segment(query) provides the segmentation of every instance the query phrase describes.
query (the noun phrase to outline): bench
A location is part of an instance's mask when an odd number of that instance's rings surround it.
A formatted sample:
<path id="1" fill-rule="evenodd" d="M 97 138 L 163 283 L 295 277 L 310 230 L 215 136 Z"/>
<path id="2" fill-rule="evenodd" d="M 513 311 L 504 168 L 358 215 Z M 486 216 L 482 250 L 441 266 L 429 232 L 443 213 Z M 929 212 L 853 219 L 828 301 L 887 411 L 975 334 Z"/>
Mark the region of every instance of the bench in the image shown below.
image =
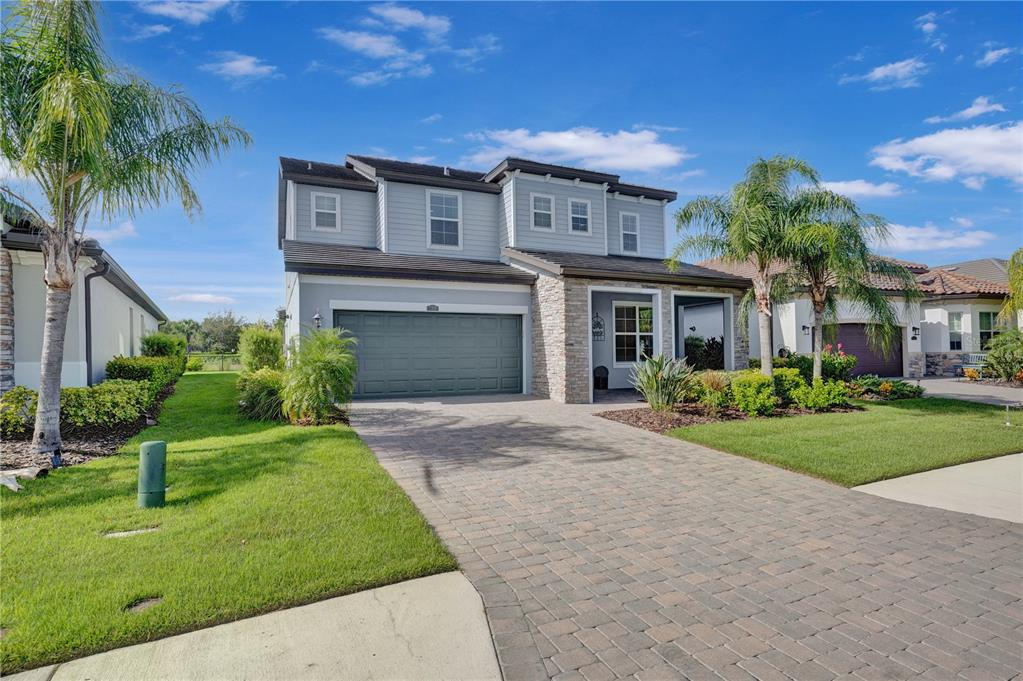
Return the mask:
<path id="1" fill-rule="evenodd" d="M 986 361 L 986 353 L 970 353 L 965 356 L 965 360 L 962 364 L 957 366 L 959 376 L 965 375 L 965 369 L 972 369 L 977 370 L 981 377 L 983 376 L 983 371 Z"/>

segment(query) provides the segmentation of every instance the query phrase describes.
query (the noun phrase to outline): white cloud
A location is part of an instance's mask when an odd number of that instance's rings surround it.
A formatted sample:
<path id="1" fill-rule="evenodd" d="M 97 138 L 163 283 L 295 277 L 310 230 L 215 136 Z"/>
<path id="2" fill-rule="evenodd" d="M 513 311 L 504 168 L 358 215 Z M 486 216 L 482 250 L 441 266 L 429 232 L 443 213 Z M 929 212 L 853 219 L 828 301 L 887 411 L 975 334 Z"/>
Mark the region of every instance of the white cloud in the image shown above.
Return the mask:
<path id="1" fill-rule="evenodd" d="M 928 117 L 924 122 L 933 124 L 952 121 L 969 120 L 993 112 L 1006 112 L 1005 107 L 1000 104 L 992 102 L 987 96 L 978 96 L 969 107 L 960 111 L 945 117 L 935 116 Z"/>
<path id="2" fill-rule="evenodd" d="M 675 166 L 693 155 L 687 153 L 685 149 L 659 140 L 657 133 L 651 130 L 606 132 L 587 127 L 579 127 L 561 131 L 539 131 L 534 133 L 526 129 L 489 130 L 474 134 L 469 138 L 484 143 L 482 147 L 462 160 L 472 166 L 491 166 L 508 156 L 522 156 L 555 163 L 575 163 L 588 167 L 615 170 L 649 171 Z"/>
<path id="3" fill-rule="evenodd" d="M 448 17 L 437 15 L 427 15 L 416 9 L 401 6 L 391 3 L 370 6 L 369 10 L 375 17 L 374 22 L 381 23 L 392 30 L 418 29 L 422 31 L 427 39 L 433 42 L 442 42 L 451 28 L 451 22 Z"/>
<path id="4" fill-rule="evenodd" d="M 875 67 L 865 74 L 857 75 L 843 75 L 839 81 L 840 84 L 863 81 L 871 84 L 871 89 L 878 91 L 918 87 L 920 83 L 919 78 L 928 72 L 928 65 L 918 57 L 912 58 Z"/>
<path id="5" fill-rule="evenodd" d="M 266 63 L 260 58 L 231 51 L 215 53 L 216 61 L 201 65 L 200 69 L 209 72 L 236 83 L 240 84 L 264 78 L 278 77 L 277 67 Z"/>
<path id="6" fill-rule="evenodd" d="M 897 139 L 873 148 L 872 165 L 894 172 L 900 172 L 929 181 L 948 181 L 957 179 L 970 189 L 980 189 L 988 178 L 1003 178 L 1019 184 L 1023 182 L 1023 121 L 1011 124 L 978 126 L 967 128 L 951 128 L 908 140 Z"/>
<path id="7" fill-rule="evenodd" d="M 142 25 L 134 26 L 131 34 L 125 37 L 124 40 L 131 42 L 145 40 L 161 35 L 165 34 L 171 31 L 171 27 L 164 24 L 150 24 L 148 25 Z"/>
<path id="8" fill-rule="evenodd" d="M 953 217 L 952 221 L 962 227 L 968 228 L 973 227 L 975 223 L 971 219 L 963 217 Z"/>
<path id="9" fill-rule="evenodd" d="M 160 0 L 139 3 L 139 8 L 146 13 L 178 20 L 193 25 L 199 25 L 209 20 L 219 11 L 227 7 L 231 4 L 230 0 Z"/>
<path id="10" fill-rule="evenodd" d="M 895 252 L 927 251 L 977 248 L 995 239 L 996 235 L 988 231 L 963 229 L 942 228 L 929 223 L 922 227 L 889 224 L 890 238 L 880 247 Z"/>
<path id="11" fill-rule="evenodd" d="M 168 301 L 211 304 L 232 304 L 238 301 L 234 298 L 229 296 L 206 293 L 184 293 L 168 297 Z"/>
<path id="12" fill-rule="evenodd" d="M 392 35 L 371 33 L 360 31 L 350 31 L 327 27 L 318 30 L 322 37 L 350 50 L 368 57 L 382 59 L 390 59 L 398 57 L 404 57 L 409 54 L 401 45 L 397 37 Z"/>
<path id="13" fill-rule="evenodd" d="M 22 181 L 28 178 L 16 170 L 6 158 L 0 156 L 0 181 Z"/>
<path id="14" fill-rule="evenodd" d="M 821 186 L 836 193 L 852 198 L 887 198 L 900 195 L 902 191 L 899 185 L 893 182 L 874 183 L 860 178 L 855 180 L 823 182 Z"/>
<path id="15" fill-rule="evenodd" d="M 438 113 L 434 113 L 421 119 L 420 123 L 429 124 L 439 122 L 443 118 L 442 114 Z"/>
<path id="16" fill-rule="evenodd" d="M 976 66 L 983 68 L 991 66 L 1007 58 L 1018 50 L 1014 48 L 995 48 L 989 45 L 985 53 L 980 59 L 975 62 Z"/>
<path id="17" fill-rule="evenodd" d="M 484 34 L 474 38 L 468 47 L 451 49 L 456 58 L 456 66 L 471 71 L 475 71 L 475 65 L 486 57 L 501 51 L 500 40 L 494 34 Z"/>
<path id="18" fill-rule="evenodd" d="M 642 123 L 637 123 L 632 125 L 632 130 L 650 130 L 661 133 L 664 132 L 679 132 L 684 128 L 673 126 Z"/>
<path id="19" fill-rule="evenodd" d="M 85 236 L 98 240 L 102 246 L 109 243 L 120 239 L 137 237 L 138 234 L 132 221 L 124 221 L 118 225 L 103 229 L 87 230 Z"/>
<path id="20" fill-rule="evenodd" d="M 923 33 L 925 40 L 929 46 L 942 52 L 946 49 L 946 45 L 944 41 L 944 35 L 938 32 L 939 27 L 938 21 L 948 15 L 949 11 L 944 12 L 940 14 L 936 12 L 932 11 L 916 18 L 914 22 L 915 27 Z"/>

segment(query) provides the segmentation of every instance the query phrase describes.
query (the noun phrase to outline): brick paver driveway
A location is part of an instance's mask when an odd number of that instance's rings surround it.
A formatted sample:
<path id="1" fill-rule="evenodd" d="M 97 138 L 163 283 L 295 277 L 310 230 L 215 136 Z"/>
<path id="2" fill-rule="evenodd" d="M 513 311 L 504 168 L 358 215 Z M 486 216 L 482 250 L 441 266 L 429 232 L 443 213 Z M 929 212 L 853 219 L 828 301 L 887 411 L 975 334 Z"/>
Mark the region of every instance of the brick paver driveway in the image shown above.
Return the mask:
<path id="1" fill-rule="evenodd" d="M 1023 525 L 889 501 L 595 417 L 593 407 L 514 399 L 363 403 L 354 408 L 354 426 L 437 529 L 483 597 L 505 679 L 578 678 L 800 679 L 862 678 L 1011 679 L 1023 668 Z"/>

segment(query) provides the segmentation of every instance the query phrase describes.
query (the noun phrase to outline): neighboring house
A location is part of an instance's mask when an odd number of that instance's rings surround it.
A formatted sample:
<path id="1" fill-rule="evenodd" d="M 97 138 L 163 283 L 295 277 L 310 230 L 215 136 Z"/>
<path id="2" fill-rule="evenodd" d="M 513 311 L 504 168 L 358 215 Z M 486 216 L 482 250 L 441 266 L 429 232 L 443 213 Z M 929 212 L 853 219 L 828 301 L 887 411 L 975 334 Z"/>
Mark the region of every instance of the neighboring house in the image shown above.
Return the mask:
<path id="1" fill-rule="evenodd" d="M 985 343 L 1002 329 L 997 320 L 998 312 L 1008 293 L 1007 284 L 982 279 L 945 268 L 932 268 L 923 264 L 894 260 L 913 272 L 924 299 L 915 303 L 908 303 L 897 282 L 877 277 L 872 284 L 891 298 L 898 316 L 901 332 L 892 351 L 885 356 L 867 343 L 866 325 L 869 321 L 858 307 L 846 301 L 839 302 L 835 340 L 848 352 L 859 357 L 855 374 L 870 373 L 886 376 L 920 377 L 924 375 L 952 375 L 968 353 L 981 351 Z M 775 353 L 783 349 L 804 354 L 812 353 L 813 311 L 807 295 L 797 295 L 792 301 L 773 305 L 772 326 L 772 346 Z M 751 273 L 748 265 L 723 263 L 719 260 L 706 260 L 699 265 L 724 272 L 746 276 Z M 755 316 L 751 315 L 749 327 L 750 347 L 759 346 L 759 331 Z"/>
<path id="2" fill-rule="evenodd" d="M 679 355 L 686 329 L 699 317 L 724 335 L 726 369 L 747 366 L 747 345 L 735 322 L 735 306 L 750 283 L 744 278 L 686 264 L 670 272 L 663 262 L 666 252 L 665 211 L 675 192 L 623 183 L 617 175 L 509 158 L 487 173 L 350 155 L 343 166 L 286 158 L 280 158 L 278 243 L 284 255 L 288 339 L 315 325 L 343 327 L 358 337 L 357 397 L 416 396 L 522 392 L 566 402 L 592 401 L 594 368 L 606 368 L 610 388 L 628 388 L 630 368 L 645 354 Z"/>
<path id="3" fill-rule="evenodd" d="M 162 311 L 95 240 L 86 238 L 79 259 L 65 338 L 61 384 L 66 387 L 91 385 L 104 379 L 106 362 L 116 355 L 135 355 L 141 352 L 140 339 L 168 318 Z M 45 306 L 45 288 L 38 234 L 32 231 L 26 222 L 4 219 L 0 262 L 0 389 L 6 390 L 15 385 L 38 389 Z"/>

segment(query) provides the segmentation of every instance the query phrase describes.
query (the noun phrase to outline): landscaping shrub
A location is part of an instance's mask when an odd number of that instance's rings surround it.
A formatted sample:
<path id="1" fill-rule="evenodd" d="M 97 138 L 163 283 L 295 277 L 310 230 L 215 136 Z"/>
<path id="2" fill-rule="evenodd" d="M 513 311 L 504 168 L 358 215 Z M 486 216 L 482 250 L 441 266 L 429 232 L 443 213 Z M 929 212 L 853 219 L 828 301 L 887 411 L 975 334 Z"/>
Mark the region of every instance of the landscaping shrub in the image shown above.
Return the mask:
<path id="1" fill-rule="evenodd" d="M 692 367 L 698 371 L 707 368 L 702 365 L 702 352 L 704 347 L 705 341 L 704 337 L 692 334 L 684 337 L 684 347 L 685 361 Z"/>
<path id="2" fill-rule="evenodd" d="M 685 337 L 684 341 L 685 361 L 695 370 L 699 371 L 711 369 L 724 369 L 724 348 L 723 339 L 717 337 L 705 338 L 694 334 Z"/>
<path id="3" fill-rule="evenodd" d="M 775 368 L 794 368 L 798 370 L 805 383 L 809 384 L 812 380 L 813 374 L 813 355 L 799 355 L 793 354 L 783 358 L 775 358 Z"/>
<path id="4" fill-rule="evenodd" d="M 741 410 L 752 416 L 770 414 L 778 402 L 773 389 L 774 385 L 771 377 L 765 376 L 756 371 L 736 372 L 731 381 L 731 389 L 735 406 Z"/>
<path id="5" fill-rule="evenodd" d="M 780 367 L 773 370 L 774 393 L 782 403 L 787 403 L 792 401 L 792 392 L 796 389 L 807 385 L 799 369 L 792 367 Z"/>
<path id="6" fill-rule="evenodd" d="M 963 368 L 963 376 L 969 381 L 978 381 L 981 377 L 981 373 L 977 369 L 971 368 Z"/>
<path id="7" fill-rule="evenodd" d="M 260 421 L 279 421 L 284 420 L 282 391 L 285 383 L 285 375 L 283 371 L 276 369 L 265 367 L 253 372 L 242 374 L 237 383 L 237 388 L 239 392 L 239 411 L 248 418 Z"/>
<path id="8" fill-rule="evenodd" d="M 186 367 L 187 353 L 187 342 L 184 336 L 161 332 L 155 332 L 141 338 L 142 356 L 159 357 L 175 357 L 179 365 L 178 374 L 184 373 Z"/>
<path id="9" fill-rule="evenodd" d="M 111 379 L 90 387 L 64 388 L 61 392 L 61 422 L 77 427 L 85 427 L 96 426 L 107 427 L 134 422 L 143 414 L 148 405 L 148 382 L 119 379 Z"/>
<path id="10" fill-rule="evenodd" d="M 145 356 L 132 358 L 119 356 L 112 359 L 107 363 L 106 370 L 107 379 L 123 379 L 135 381 L 148 381 L 148 389 L 147 408 L 152 405 L 163 390 L 174 382 L 180 374 L 183 366 L 177 357 Z"/>
<path id="11" fill-rule="evenodd" d="M 279 369 L 283 367 L 283 342 L 281 333 L 276 330 L 258 326 L 251 326 L 242 331 L 239 342 L 239 349 L 243 370 L 252 372 L 265 367 L 273 369 Z"/>
<path id="12" fill-rule="evenodd" d="M 290 352 L 291 362 L 287 371 L 283 395 L 284 413 L 293 421 L 320 423 L 336 421 L 341 415 L 339 406 L 348 404 L 351 400 L 357 366 L 353 349 L 357 340 L 342 329 L 319 329 L 293 341 Z"/>
<path id="13" fill-rule="evenodd" d="M 0 396 L 0 434 L 5 438 L 16 437 L 25 433 L 32 425 L 37 405 L 37 392 L 22 386 L 16 386 Z"/>
<path id="14" fill-rule="evenodd" d="M 712 415 L 716 414 L 723 408 L 730 406 L 732 398 L 729 375 L 723 371 L 707 371 L 697 375 L 702 387 L 700 402 L 708 411 Z"/>
<path id="15" fill-rule="evenodd" d="M 876 375 L 867 374 L 859 376 L 848 384 L 850 394 L 856 396 L 867 395 L 892 400 L 915 398 L 921 397 L 924 392 L 924 387 L 899 379 L 883 379 Z"/>
<path id="16" fill-rule="evenodd" d="M 668 411 L 676 404 L 684 402 L 688 399 L 695 399 L 699 385 L 692 368 L 685 360 L 671 358 L 662 354 L 633 365 L 630 380 L 636 390 L 642 394 L 651 408 L 656 411 Z"/>
<path id="17" fill-rule="evenodd" d="M 1023 332 L 1013 330 L 1000 333 L 989 341 L 985 369 L 1003 380 L 1020 380 L 1015 377 L 1023 372 Z"/>
<path id="18" fill-rule="evenodd" d="M 186 371 L 192 372 L 196 372 L 203 371 L 204 367 L 204 360 L 200 357 L 188 357 L 186 363 Z"/>
<path id="19" fill-rule="evenodd" d="M 849 391 L 845 383 L 838 381 L 817 379 L 810 385 L 804 385 L 794 390 L 792 396 L 796 404 L 801 408 L 816 411 L 823 411 L 848 404 Z"/>
<path id="20" fill-rule="evenodd" d="M 822 377 L 826 379 L 848 381 L 858 361 L 856 356 L 846 353 L 842 349 L 842 345 L 840 342 L 835 348 L 830 343 L 824 346 L 822 354 Z M 812 356 L 810 356 L 811 368 L 812 373 Z"/>

